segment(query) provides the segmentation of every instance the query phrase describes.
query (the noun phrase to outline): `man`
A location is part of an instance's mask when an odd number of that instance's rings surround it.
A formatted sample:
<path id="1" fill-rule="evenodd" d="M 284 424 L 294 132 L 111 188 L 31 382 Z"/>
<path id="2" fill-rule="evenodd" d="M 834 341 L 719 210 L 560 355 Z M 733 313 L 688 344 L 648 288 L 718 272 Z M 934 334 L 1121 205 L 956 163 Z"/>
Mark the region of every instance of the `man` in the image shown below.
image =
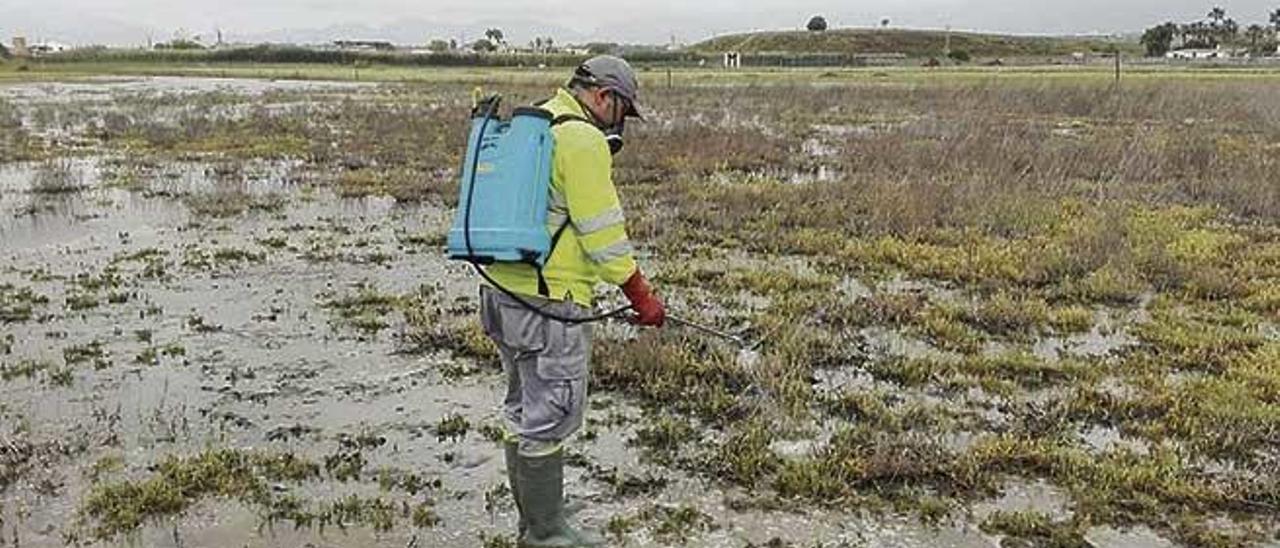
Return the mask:
<path id="1" fill-rule="evenodd" d="M 621 131 L 626 117 L 640 117 L 637 107 L 638 84 L 633 70 L 622 58 L 598 55 L 579 66 L 567 86 L 540 106 L 554 116 L 551 191 L 548 230 L 553 236 L 553 249 L 541 272 L 528 264 L 502 263 L 491 266 L 487 272 L 501 286 L 519 296 L 518 300 L 493 287 L 482 287 L 481 319 L 487 334 L 497 343 L 508 382 L 504 405 L 509 434 L 504 447 L 508 476 L 519 513 L 519 547 L 567 547 L 603 545 L 603 539 L 597 534 L 568 526 L 564 510 L 562 442 L 582 426 L 586 401 L 591 325 L 554 319 L 589 317 L 596 285 L 602 282 L 618 285 L 632 304 L 635 324 L 658 327 L 664 325 L 665 309 L 639 270 L 625 228 L 625 220 L 611 176 L 612 153 L 621 146 Z"/>

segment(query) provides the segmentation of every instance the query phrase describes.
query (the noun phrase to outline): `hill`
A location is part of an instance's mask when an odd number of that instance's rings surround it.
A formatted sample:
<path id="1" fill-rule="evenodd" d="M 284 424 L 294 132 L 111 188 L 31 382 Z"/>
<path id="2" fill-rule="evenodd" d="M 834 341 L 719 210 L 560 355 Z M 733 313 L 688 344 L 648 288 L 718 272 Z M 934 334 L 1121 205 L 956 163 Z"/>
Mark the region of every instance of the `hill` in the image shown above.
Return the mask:
<path id="1" fill-rule="evenodd" d="M 875 54 L 900 53 L 912 57 L 942 56 L 948 32 L 933 30 L 886 29 L 859 29 L 847 28 L 816 32 L 800 30 L 746 33 L 719 36 L 692 46 L 693 50 L 702 53 L 720 53 L 728 51 L 751 53 L 837 54 Z M 1099 37 L 1022 36 L 957 32 L 952 31 L 950 39 L 952 51 L 964 51 L 979 57 L 1001 57 L 1069 55 L 1076 52 L 1108 52 L 1118 45 L 1125 52 L 1139 53 L 1140 49 L 1136 42 Z"/>

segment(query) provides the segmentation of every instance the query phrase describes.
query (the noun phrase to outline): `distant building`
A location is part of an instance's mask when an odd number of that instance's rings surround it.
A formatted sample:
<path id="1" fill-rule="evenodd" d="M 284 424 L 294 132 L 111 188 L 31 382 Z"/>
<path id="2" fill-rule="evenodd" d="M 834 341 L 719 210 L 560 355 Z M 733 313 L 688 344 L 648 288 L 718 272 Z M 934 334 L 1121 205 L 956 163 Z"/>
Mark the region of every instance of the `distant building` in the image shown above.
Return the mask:
<path id="1" fill-rule="evenodd" d="M 1235 52 L 1218 48 L 1186 48 L 1168 52 L 1165 56 L 1169 59 L 1195 60 L 1206 59 L 1224 59 L 1236 57 Z"/>
<path id="2" fill-rule="evenodd" d="M 726 52 L 723 57 L 723 66 L 727 69 L 735 69 L 741 67 L 741 54 L 735 51 L 733 52 Z"/>
<path id="3" fill-rule="evenodd" d="M 14 37 L 12 40 L 12 55 L 16 57 L 30 57 L 30 52 L 27 46 L 26 37 Z"/>
<path id="4" fill-rule="evenodd" d="M 36 56 L 63 52 L 71 48 L 67 45 L 55 42 L 43 42 L 28 46 L 27 48 L 32 56 Z"/>
<path id="5" fill-rule="evenodd" d="M 340 49 L 346 50 L 363 51 L 389 51 L 394 49 L 394 45 L 390 41 L 378 40 L 335 40 L 334 45 Z"/>

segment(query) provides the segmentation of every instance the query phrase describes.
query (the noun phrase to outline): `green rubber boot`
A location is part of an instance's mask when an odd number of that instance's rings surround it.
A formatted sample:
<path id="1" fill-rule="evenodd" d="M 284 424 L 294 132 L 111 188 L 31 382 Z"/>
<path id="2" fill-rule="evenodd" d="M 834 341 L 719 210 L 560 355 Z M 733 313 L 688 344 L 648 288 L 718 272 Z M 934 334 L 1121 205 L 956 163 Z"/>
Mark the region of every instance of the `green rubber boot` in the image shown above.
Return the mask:
<path id="1" fill-rule="evenodd" d="M 518 481 L 517 469 L 518 465 L 518 442 L 512 441 L 504 441 L 506 471 L 510 489 L 518 511 L 518 538 L 523 538 L 528 527 L 528 519 L 525 512 L 520 487 Z"/>
<path id="2" fill-rule="evenodd" d="M 520 497 L 529 526 L 517 543 L 520 548 L 584 548 L 604 546 L 604 539 L 596 533 L 572 528 L 566 522 L 564 508 L 563 477 L 563 451 L 557 451 L 549 455 L 537 457 L 529 457 L 517 454 L 516 482 L 520 490 Z"/>

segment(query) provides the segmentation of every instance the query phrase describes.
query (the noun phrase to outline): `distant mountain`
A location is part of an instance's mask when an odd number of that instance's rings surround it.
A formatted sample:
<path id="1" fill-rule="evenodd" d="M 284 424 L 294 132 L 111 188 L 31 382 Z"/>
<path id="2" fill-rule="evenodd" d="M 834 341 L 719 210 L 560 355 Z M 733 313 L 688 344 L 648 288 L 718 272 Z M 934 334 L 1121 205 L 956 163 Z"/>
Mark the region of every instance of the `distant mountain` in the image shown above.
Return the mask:
<path id="1" fill-rule="evenodd" d="M 469 43 L 483 37 L 486 29 L 495 28 L 502 30 L 509 44 L 525 45 L 536 37 L 551 37 L 559 44 L 577 43 L 591 41 L 591 35 L 558 25 L 523 19 L 492 19 L 463 24 L 439 22 L 422 19 L 402 19 L 390 25 L 340 24 L 317 28 L 283 28 L 269 31 L 241 32 L 234 28 L 223 28 L 223 40 L 232 43 L 273 43 L 326 44 L 338 39 L 358 39 L 385 40 L 400 45 L 424 45 L 433 39 L 459 39 Z M 9 44 L 13 36 L 24 36 L 31 42 L 54 41 L 72 45 L 93 45 L 136 46 L 172 39 L 176 29 L 159 29 L 80 11 L 15 8 L 0 8 L 0 41 Z M 214 28 L 204 29 L 187 29 L 188 36 L 195 35 L 205 44 L 216 40 Z"/>
<path id="2" fill-rule="evenodd" d="M 551 37 L 559 44 L 587 41 L 589 35 L 558 25 L 526 20 L 488 20 L 465 24 L 437 22 L 420 19 L 404 19 L 388 25 L 342 24 L 318 28 L 288 28 L 265 32 L 242 34 L 230 33 L 225 36 L 227 40 L 239 42 L 260 42 L 314 44 L 328 43 L 338 39 L 363 39 L 388 41 L 401 45 L 424 45 L 433 39 L 456 39 L 469 43 L 483 37 L 486 29 L 495 28 L 502 30 L 508 43 L 515 45 L 525 45 L 536 37 Z"/>
<path id="3" fill-rule="evenodd" d="M 146 45 L 149 35 L 158 40 L 167 39 L 168 35 L 147 27 L 112 18 L 74 10 L 36 9 L 18 7 L 12 8 L 0 8 L 0 40 L 7 44 L 16 36 L 25 37 L 31 43 L 51 41 L 72 45 Z"/>

